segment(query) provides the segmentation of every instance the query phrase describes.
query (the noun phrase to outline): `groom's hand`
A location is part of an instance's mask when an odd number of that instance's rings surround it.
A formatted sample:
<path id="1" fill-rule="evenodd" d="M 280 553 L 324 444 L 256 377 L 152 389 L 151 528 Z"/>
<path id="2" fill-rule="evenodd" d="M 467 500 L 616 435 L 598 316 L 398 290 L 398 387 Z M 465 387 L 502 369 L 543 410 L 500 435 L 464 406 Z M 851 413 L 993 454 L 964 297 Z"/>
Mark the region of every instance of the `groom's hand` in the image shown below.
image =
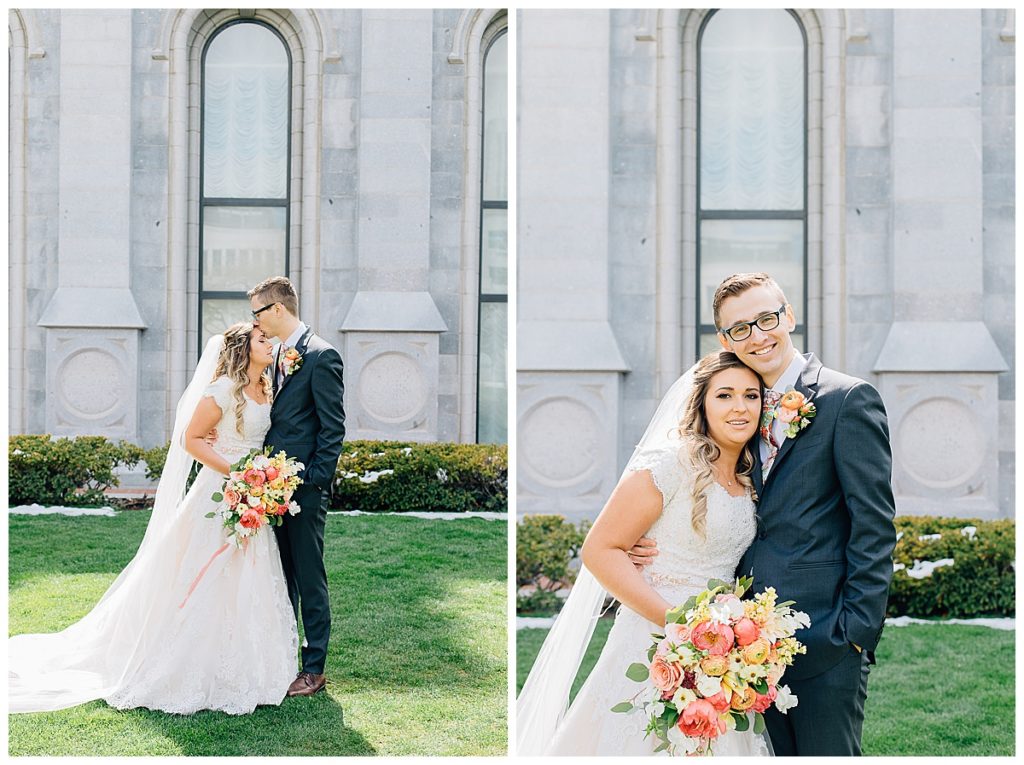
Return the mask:
<path id="1" fill-rule="evenodd" d="M 645 537 L 641 537 L 637 542 L 627 553 L 630 560 L 639 572 L 648 566 L 654 563 L 654 557 L 658 555 L 658 551 L 655 540 Z"/>

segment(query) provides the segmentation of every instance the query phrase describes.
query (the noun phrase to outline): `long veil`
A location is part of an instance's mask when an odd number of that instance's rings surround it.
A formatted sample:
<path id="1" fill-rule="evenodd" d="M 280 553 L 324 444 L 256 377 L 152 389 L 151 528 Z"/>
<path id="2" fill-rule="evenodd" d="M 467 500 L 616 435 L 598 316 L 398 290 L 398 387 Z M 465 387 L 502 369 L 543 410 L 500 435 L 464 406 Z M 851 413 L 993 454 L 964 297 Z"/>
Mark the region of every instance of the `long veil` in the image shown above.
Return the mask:
<path id="1" fill-rule="evenodd" d="M 607 593 L 590 571 L 584 566 L 544 643 L 518 698 L 516 708 L 516 756 L 540 756 L 552 739 L 568 707 L 570 690 L 596 625 Z M 677 430 L 693 385 L 693 367 L 673 384 L 663 398 L 644 434 L 637 445 L 623 472 L 624 476 L 639 459 L 651 452 L 667 449 L 678 438 Z"/>
<path id="2" fill-rule="evenodd" d="M 188 519 L 179 516 L 193 459 L 184 449 L 184 433 L 203 394 L 212 379 L 224 339 L 217 334 L 207 344 L 190 383 L 177 404 L 171 442 L 156 494 L 152 513 L 140 548 L 88 615 L 59 633 L 13 636 L 8 641 L 9 675 L 9 712 L 54 711 L 110 696 L 121 684 L 123 679 L 153 650 L 159 650 L 160 630 L 151 628 L 155 620 L 171 617 L 156 610 L 170 603 L 165 590 L 179 562 L 188 537 Z"/>

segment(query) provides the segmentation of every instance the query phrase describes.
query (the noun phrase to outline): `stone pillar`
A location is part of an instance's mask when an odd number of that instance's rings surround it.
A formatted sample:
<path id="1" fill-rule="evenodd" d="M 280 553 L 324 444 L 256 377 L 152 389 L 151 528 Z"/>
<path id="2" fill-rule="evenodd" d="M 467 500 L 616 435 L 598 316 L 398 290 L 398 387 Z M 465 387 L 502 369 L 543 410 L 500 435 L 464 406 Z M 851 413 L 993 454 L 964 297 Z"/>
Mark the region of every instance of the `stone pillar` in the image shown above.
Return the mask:
<path id="1" fill-rule="evenodd" d="M 46 329 L 46 429 L 54 435 L 95 434 L 138 442 L 139 333 L 145 328 L 130 289 L 131 99 L 132 10 L 75 11 L 61 10 L 60 75 L 58 285 L 38 324 Z"/>
<path id="2" fill-rule="evenodd" d="M 972 10 L 893 11 L 893 243 L 894 322 L 874 367 L 888 411 L 894 456 L 894 489 L 899 513 L 998 517 L 998 375 L 1008 368 L 983 320 L 982 143 L 981 97 L 982 71 L 981 11 Z"/>
<path id="3" fill-rule="evenodd" d="M 518 295 L 518 509 L 520 513 L 561 513 L 573 519 L 596 516 L 616 481 L 622 373 L 628 370 L 609 320 L 609 279 L 610 117 L 609 74 L 611 49 L 609 10 L 590 11 L 531 11 L 518 19 L 520 81 L 531 85 L 519 91 L 519 220 L 527 223 L 518 229 L 519 286 Z"/>
<path id="4" fill-rule="evenodd" d="M 433 11 L 363 10 L 361 27 L 360 108 L 358 163 L 358 291 L 340 327 L 343 338 L 350 438 L 384 438 L 429 441 L 438 439 L 439 335 L 448 329 L 428 291 L 430 267 L 431 106 L 433 74 Z"/>

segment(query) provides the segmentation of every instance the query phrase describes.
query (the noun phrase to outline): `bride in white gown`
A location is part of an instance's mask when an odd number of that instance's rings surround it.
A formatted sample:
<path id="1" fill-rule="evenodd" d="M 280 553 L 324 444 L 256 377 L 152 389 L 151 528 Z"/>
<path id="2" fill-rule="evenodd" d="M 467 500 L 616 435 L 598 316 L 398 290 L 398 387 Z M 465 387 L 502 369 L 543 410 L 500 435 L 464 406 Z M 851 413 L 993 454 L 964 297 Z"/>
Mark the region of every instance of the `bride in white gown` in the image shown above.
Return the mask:
<path id="1" fill-rule="evenodd" d="M 652 735 L 645 738 L 646 719 L 639 713 L 612 713 L 611 708 L 647 687 L 624 676 L 631 662 L 646 663 L 652 632 L 664 633 L 666 611 L 704 589 L 711 578 L 733 581 L 736 565 L 757 531 L 750 473 L 754 459 L 746 445 L 757 429 L 761 411 L 760 379 L 731 352 L 716 352 L 704 358 L 669 390 L 606 505 L 587 536 L 581 556 L 585 566 L 543 646 L 517 702 L 517 755 L 651 755 L 660 742 Z M 608 591 L 622 603 L 600 657 L 568 710 L 568 693 Z M 730 731 L 713 740 L 714 755 L 770 755 L 767 737 L 754 734 L 751 728 L 744 732 Z M 637 572 L 626 553 L 642 535 L 656 539 L 660 554 L 644 573 Z"/>
<path id="2" fill-rule="evenodd" d="M 271 344 L 257 327 L 238 323 L 209 341 L 193 378 L 178 405 L 172 440 L 147 529 L 139 551 L 88 615 L 59 633 L 15 636 L 9 639 L 9 712 L 55 711 L 100 698 L 115 708 L 143 707 L 186 715 L 203 709 L 243 715 L 264 704 L 280 704 L 295 674 L 298 636 L 274 533 L 265 527 L 241 549 L 232 542 L 222 554 L 213 556 L 227 539 L 220 517 L 205 518 L 217 506 L 210 496 L 221 488 L 230 465 L 254 448 L 261 448 L 270 423 L 270 389 L 265 370 L 272 362 Z M 184 489 L 194 458 L 204 464 L 187 494 Z M 214 425 L 219 437 L 212 447 L 202 439 Z"/>

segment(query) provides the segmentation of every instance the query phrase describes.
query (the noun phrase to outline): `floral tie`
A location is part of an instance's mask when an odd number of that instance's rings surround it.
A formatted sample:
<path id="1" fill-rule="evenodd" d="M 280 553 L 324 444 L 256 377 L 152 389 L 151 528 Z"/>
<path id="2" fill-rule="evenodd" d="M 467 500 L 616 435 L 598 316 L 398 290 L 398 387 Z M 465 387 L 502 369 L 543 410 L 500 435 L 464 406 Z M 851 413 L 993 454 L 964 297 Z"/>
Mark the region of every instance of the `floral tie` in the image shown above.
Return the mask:
<path id="1" fill-rule="evenodd" d="M 762 466 L 762 481 L 766 478 L 778 453 L 779 445 L 772 432 L 772 427 L 774 420 L 774 413 L 783 395 L 775 390 L 767 389 L 764 394 L 763 409 L 760 428 L 761 437 L 768 446 L 768 456 Z"/>

